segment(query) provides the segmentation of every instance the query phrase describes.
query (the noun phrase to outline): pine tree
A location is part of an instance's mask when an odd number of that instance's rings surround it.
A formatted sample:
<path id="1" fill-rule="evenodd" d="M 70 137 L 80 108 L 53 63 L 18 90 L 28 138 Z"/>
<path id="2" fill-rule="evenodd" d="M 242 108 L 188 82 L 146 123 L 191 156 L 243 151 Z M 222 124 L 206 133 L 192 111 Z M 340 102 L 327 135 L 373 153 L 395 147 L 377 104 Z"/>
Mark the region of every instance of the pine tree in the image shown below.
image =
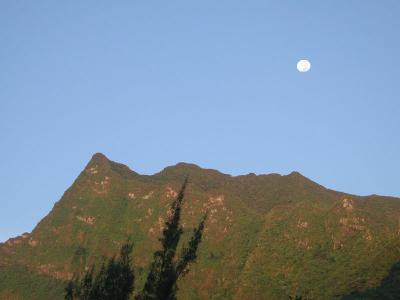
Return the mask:
<path id="1" fill-rule="evenodd" d="M 177 197 L 171 205 L 171 213 L 165 224 L 163 235 L 160 239 L 162 249 L 154 253 L 154 260 L 150 267 L 149 273 L 144 288 L 136 297 L 137 300 L 176 300 L 177 284 L 178 279 L 189 271 L 189 265 L 196 260 L 198 247 L 201 242 L 207 214 L 202 219 L 197 228 L 194 229 L 193 234 L 187 246 L 182 247 L 181 251 L 177 255 L 177 249 L 183 230 L 180 223 L 181 215 L 181 211 L 184 199 L 184 195 L 188 182 L 186 179 Z M 133 244 L 128 242 L 121 247 L 120 254 L 118 258 L 113 257 L 104 262 L 97 273 L 94 272 L 94 265 L 90 269 L 81 279 L 77 278 L 69 282 L 65 289 L 65 300 L 128 300 L 133 291 L 134 283 L 134 274 L 132 265 L 131 255 Z"/>
<path id="2" fill-rule="evenodd" d="M 207 215 L 204 216 L 198 226 L 194 231 L 189 243 L 187 247 L 183 247 L 179 256 L 179 259 L 175 259 L 177 251 L 177 247 L 183 232 L 182 226 L 180 225 L 181 211 L 184 199 L 184 195 L 188 182 L 186 179 L 177 197 L 170 207 L 173 212 L 166 222 L 162 238 L 160 238 L 162 249 L 154 253 L 154 260 L 150 267 L 150 270 L 144 287 L 140 294 L 139 293 L 135 300 L 176 300 L 176 293 L 178 289 L 177 284 L 178 279 L 187 273 L 189 265 L 194 262 L 197 256 L 197 250 L 201 241 Z"/>
<path id="3" fill-rule="evenodd" d="M 126 242 L 120 249 L 120 254 L 118 258 L 113 257 L 104 262 L 98 273 L 94 276 L 94 266 L 92 266 L 88 272 L 86 272 L 82 279 L 77 278 L 69 282 L 65 289 L 65 300 L 73 300 L 77 299 L 82 300 L 128 300 L 133 291 L 134 283 L 134 271 L 132 265 L 131 253 L 134 245 L 130 242 Z"/>

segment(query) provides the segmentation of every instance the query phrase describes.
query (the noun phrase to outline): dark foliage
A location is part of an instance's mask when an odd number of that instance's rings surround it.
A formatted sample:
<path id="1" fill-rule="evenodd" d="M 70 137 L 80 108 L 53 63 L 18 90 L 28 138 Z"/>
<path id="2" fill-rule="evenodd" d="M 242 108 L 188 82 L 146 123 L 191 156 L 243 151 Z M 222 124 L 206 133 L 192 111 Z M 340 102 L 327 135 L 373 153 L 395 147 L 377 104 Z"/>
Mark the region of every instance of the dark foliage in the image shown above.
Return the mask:
<path id="1" fill-rule="evenodd" d="M 81 279 L 77 278 L 69 282 L 65 289 L 65 299 L 68 300 L 128 300 L 133 291 L 134 285 L 134 272 L 131 260 L 131 253 L 134 245 L 130 242 L 126 242 L 120 249 L 120 254 L 118 258 L 113 257 L 104 262 L 103 263 L 99 271 L 95 275 L 93 265 L 91 268 Z"/>
<path id="2" fill-rule="evenodd" d="M 182 205 L 184 200 L 184 194 L 188 181 L 186 179 L 177 197 L 170 207 L 173 212 L 165 224 L 163 232 L 163 237 L 159 239 L 162 245 L 162 249 L 154 253 L 154 260 L 152 264 L 144 287 L 140 294 L 135 298 L 138 300 L 172 300 L 176 299 L 176 293 L 178 289 L 177 284 L 177 280 L 182 276 L 188 272 L 188 268 L 191 263 L 195 261 L 198 247 L 201 241 L 207 215 L 205 215 L 198 226 L 194 231 L 188 245 L 182 249 L 178 259 L 176 259 L 177 253 L 177 247 L 183 232 L 180 222 Z"/>
<path id="3" fill-rule="evenodd" d="M 163 235 L 160 239 L 162 249 L 154 253 L 154 260 L 150 267 L 150 270 L 143 290 L 136 297 L 137 300 L 176 300 L 177 284 L 178 279 L 189 271 L 189 265 L 196 260 L 198 247 L 201 242 L 207 214 L 202 219 L 197 228 L 195 228 L 187 246 L 182 247 L 181 251 L 177 255 L 177 248 L 183 232 L 182 226 L 180 224 L 182 206 L 184 199 L 184 194 L 188 181 L 186 179 L 177 197 L 171 205 L 171 214 L 165 224 Z M 134 284 L 134 275 L 131 261 L 132 243 L 128 242 L 121 247 L 119 258 L 113 257 L 104 262 L 99 271 L 95 274 L 93 266 L 81 279 L 77 278 L 69 282 L 65 289 L 65 300 L 127 300 L 132 293 Z"/>
<path id="4" fill-rule="evenodd" d="M 354 292 L 347 295 L 342 298 L 344 300 L 360 299 L 383 300 L 396 300 L 400 299 L 400 262 L 393 265 L 388 275 L 384 278 L 379 286 L 375 288 L 369 289 L 363 292 Z"/>

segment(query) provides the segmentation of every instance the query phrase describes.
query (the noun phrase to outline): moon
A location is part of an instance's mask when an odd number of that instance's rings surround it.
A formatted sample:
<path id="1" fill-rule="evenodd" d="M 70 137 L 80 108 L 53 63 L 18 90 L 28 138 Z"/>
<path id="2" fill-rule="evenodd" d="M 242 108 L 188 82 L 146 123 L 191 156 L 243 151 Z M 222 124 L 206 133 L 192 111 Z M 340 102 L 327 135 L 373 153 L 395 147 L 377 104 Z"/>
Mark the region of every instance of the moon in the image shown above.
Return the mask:
<path id="1" fill-rule="evenodd" d="M 311 67 L 311 64 L 308 60 L 304 59 L 303 59 L 298 61 L 297 66 L 298 71 L 304 73 L 302 72 L 307 72 L 309 71 Z"/>

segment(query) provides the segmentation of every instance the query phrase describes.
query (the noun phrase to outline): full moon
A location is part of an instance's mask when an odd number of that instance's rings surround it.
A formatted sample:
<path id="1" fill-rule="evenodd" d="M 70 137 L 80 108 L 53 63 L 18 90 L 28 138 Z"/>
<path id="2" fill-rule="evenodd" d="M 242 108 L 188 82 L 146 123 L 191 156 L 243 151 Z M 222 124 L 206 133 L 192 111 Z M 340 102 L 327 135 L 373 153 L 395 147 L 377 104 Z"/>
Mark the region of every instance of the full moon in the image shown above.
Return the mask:
<path id="1" fill-rule="evenodd" d="M 309 71 L 311 67 L 311 63 L 307 60 L 304 59 L 300 60 L 299 60 L 297 64 L 297 68 L 299 72 L 307 72 Z"/>

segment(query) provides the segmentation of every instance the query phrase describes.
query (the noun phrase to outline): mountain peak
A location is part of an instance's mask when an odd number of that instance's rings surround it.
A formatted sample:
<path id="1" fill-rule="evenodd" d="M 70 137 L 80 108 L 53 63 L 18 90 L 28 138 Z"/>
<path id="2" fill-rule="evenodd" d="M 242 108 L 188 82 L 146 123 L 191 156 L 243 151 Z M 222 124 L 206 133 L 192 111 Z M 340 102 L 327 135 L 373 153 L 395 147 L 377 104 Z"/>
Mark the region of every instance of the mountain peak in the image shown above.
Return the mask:
<path id="1" fill-rule="evenodd" d="M 183 162 L 179 162 L 175 165 L 170 167 L 171 168 L 188 169 L 196 169 L 198 170 L 203 169 L 201 167 L 197 165 L 192 163 Z"/>
<path id="2" fill-rule="evenodd" d="M 98 152 L 94 154 L 91 159 L 90 162 L 97 163 L 107 163 L 111 161 L 102 153 Z"/>
<path id="3" fill-rule="evenodd" d="M 97 173 L 99 169 L 104 170 L 109 169 L 110 164 L 111 162 L 104 154 L 100 153 L 95 153 L 87 164 L 85 168 L 85 171 L 91 173 L 91 174 L 95 174 Z"/>
<path id="4" fill-rule="evenodd" d="M 304 176 L 300 173 L 301 172 L 296 171 L 292 171 L 291 173 L 286 176 L 297 177 L 306 177 Z"/>
<path id="5" fill-rule="evenodd" d="M 155 175 L 164 174 L 175 174 L 194 175 L 198 174 L 218 175 L 226 175 L 216 170 L 212 169 L 203 168 L 195 164 L 191 163 L 184 162 L 180 162 L 176 164 L 165 168 L 160 172 Z"/>
<path id="6" fill-rule="evenodd" d="M 137 176 L 138 174 L 131 170 L 127 166 L 113 161 L 107 158 L 103 153 L 97 152 L 92 157 L 85 169 L 86 173 L 93 174 L 91 175 L 98 174 L 110 174 L 110 172 L 125 177 Z"/>

